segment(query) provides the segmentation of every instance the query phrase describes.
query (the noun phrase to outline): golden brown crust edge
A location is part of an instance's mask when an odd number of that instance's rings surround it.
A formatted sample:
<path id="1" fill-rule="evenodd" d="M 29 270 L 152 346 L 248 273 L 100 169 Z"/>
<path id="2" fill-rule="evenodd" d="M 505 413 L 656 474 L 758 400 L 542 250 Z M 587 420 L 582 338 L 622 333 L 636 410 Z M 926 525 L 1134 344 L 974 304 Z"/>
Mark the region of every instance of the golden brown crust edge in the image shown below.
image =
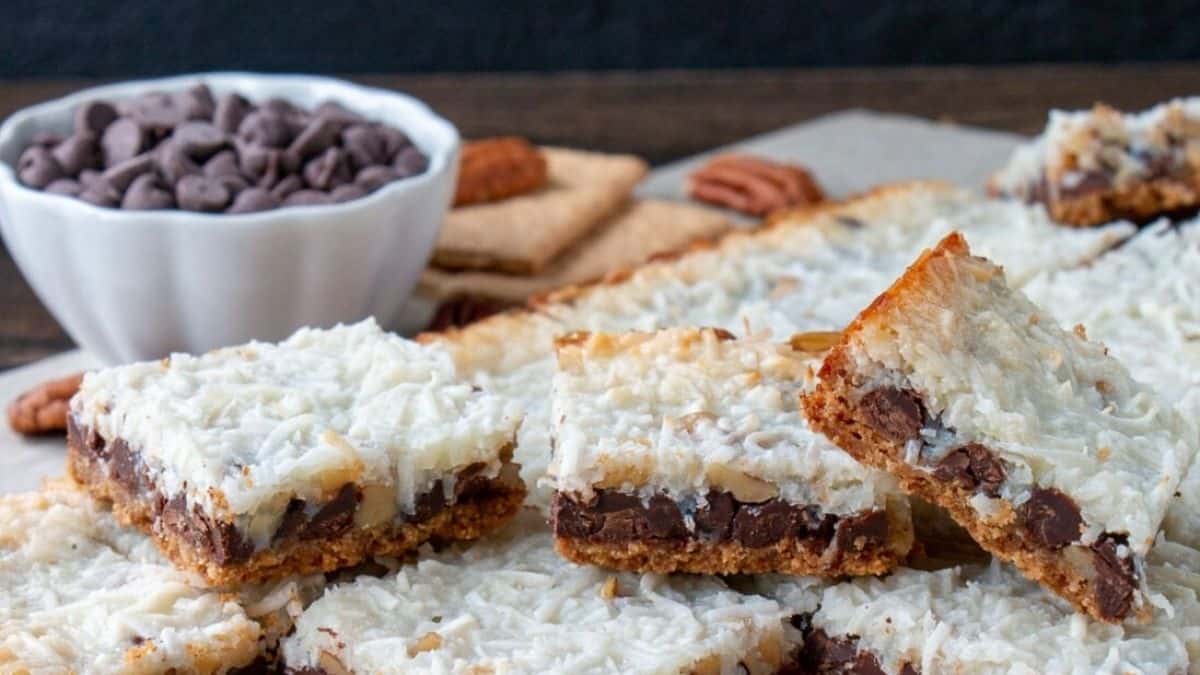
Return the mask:
<path id="1" fill-rule="evenodd" d="M 740 574 L 778 573 L 828 577 L 881 575 L 894 570 L 906 557 L 887 546 L 842 554 L 837 561 L 827 556 L 825 543 L 817 540 L 788 538 L 766 547 L 748 547 L 732 541 L 711 543 L 697 541 L 677 542 L 650 540 L 615 542 L 611 543 L 556 536 L 555 546 L 560 555 L 573 562 L 632 572 L 711 574 L 723 575 Z"/>
<path id="2" fill-rule="evenodd" d="M 1195 174 L 1185 181 L 1178 178 L 1163 178 L 1132 183 L 1128 185 L 1100 190 L 1069 198 L 1052 200 L 1039 200 L 1035 202 L 1043 204 L 1051 218 L 1059 223 L 1075 227 L 1094 227 L 1120 220 L 1127 220 L 1137 223 L 1144 223 L 1161 216 L 1167 216 L 1200 208 L 1200 174 Z M 1009 197 L 992 180 L 988 186 L 988 194 L 994 197 Z"/>
<path id="3" fill-rule="evenodd" d="M 177 568 L 198 573 L 210 586 L 223 587 L 281 579 L 290 576 L 332 571 L 359 563 L 371 556 L 398 556 L 408 553 L 429 540 L 470 540 L 477 539 L 503 526 L 519 512 L 526 493 L 523 485 L 507 487 L 486 499 L 451 505 L 419 523 L 387 524 L 352 529 L 336 537 L 297 542 L 283 549 L 266 549 L 257 552 L 244 562 L 221 565 L 180 537 L 163 535 L 155 526 L 155 517 L 149 504 L 130 496 L 125 488 L 109 478 L 103 467 L 69 445 L 68 450 L 68 473 L 72 480 L 96 499 L 111 504 L 114 516 L 123 525 L 136 528 L 153 539 L 160 552 Z"/>

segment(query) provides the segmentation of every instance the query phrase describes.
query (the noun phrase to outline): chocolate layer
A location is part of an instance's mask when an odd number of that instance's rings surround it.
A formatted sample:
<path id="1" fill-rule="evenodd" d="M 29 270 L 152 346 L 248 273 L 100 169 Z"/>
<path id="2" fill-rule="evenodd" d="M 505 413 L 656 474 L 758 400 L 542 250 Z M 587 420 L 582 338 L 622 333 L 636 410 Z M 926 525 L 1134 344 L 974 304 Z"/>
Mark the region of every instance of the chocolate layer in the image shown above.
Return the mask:
<path id="1" fill-rule="evenodd" d="M 104 469 L 108 478 L 124 492 L 129 500 L 145 505 L 150 513 L 154 529 L 169 532 L 220 565 L 238 564 L 249 560 L 255 552 L 253 542 L 233 524 L 215 519 L 196 504 L 189 504 L 185 494 L 165 495 L 154 483 L 140 453 L 131 449 L 123 439 L 108 441 L 70 416 L 68 420 L 68 445 L 92 463 Z M 302 499 L 291 499 L 280 522 L 270 540 L 272 547 L 285 546 L 291 542 L 335 539 L 350 530 L 362 501 L 362 486 L 346 482 L 327 501 L 315 503 Z M 430 491 L 418 497 L 413 512 L 397 516 L 395 523 L 421 523 L 453 505 L 469 502 L 481 502 L 511 491 L 498 480 L 481 475 L 486 465 L 474 464 L 460 471 L 456 477 L 453 498 L 447 499 L 442 480 L 435 482 Z"/>
<path id="2" fill-rule="evenodd" d="M 1026 541 L 1039 548 L 1049 551 L 1058 551 L 1068 546 L 1077 546 L 1091 550 L 1095 575 L 1091 588 L 1102 616 L 1111 621 L 1122 619 L 1132 608 L 1138 581 L 1138 574 L 1131 560 L 1117 556 L 1117 547 L 1127 541 L 1124 534 L 1106 532 L 1088 548 L 1079 542 L 1086 525 L 1079 506 L 1070 496 L 1056 489 L 1034 486 L 1028 499 L 1016 509 L 1017 525 Z M 880 434 L 898 445 L 920 438 L 920 431 L 929 426 L 940 426 L 940 420 L 932 418 L 919 395 L 912 391 L 889 386 L 873 390 L 863 395 L 859 403 L 865 421 Z M 945 483 L 952 483 L 976 493 L 997 497 L 1008 475 L 1004 462 L 988 448 L 978 443 L 969 443 L 950 451 L 931 467 L 932 478 Z"/>
<path id="3" fill-rule="evenodd" d="M 825 630 L 812 627 L 812 615 L 806 613 L 793 616 L 790 621 L 803 634 L 803 641 L 794 657 L 793 665 L 780 670 L 781 675 L 886 675 L 876 655 L 867 650 L 860 650 L 858 646 L 859 637 L 854 635 L 840 636 L 830 636 Z M 906 662 L 901 668 L 899 675 L 920 675 L 920 668 Z"/>
<path id="4" fill-rule="evenodd" d="M 884 545 L 890 532 L 885 512 L 876 510 L 845 518 L 823 513 L 819 506 L 794 504 L 778 499 L 755 503 L 741 502 L 728 492 L 711 490 L 704 501 L 677 502 L 661 492 L 644 501 L 640 496 L 601 488 L 588 502 L 558 491 L 554 494 L 551 507 L 551 526 L 556 536 L 607 543 L 650 540 L 683 542 L 693 540 L 715 543 L 733 541 L 750 548 L 770 546 L 784 539 L 804 539 L 836 544 L 840 550 L 861 550 Z M 688 527 L 688 516 L 693 525 Z"/>

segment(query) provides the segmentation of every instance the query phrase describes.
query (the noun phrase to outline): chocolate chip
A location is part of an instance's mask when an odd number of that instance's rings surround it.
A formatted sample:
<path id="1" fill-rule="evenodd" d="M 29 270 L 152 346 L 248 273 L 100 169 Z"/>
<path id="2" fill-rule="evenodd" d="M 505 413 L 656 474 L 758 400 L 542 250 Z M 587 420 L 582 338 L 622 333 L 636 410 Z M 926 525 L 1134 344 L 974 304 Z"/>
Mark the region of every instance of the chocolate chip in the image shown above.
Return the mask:
<path id="1" fill-rule="evenodd" d="M 163 187 L 157 176 L 152 173 L 143 173 L 132 180 L 121 201 L 121 207 L 130 210 L 156 210 L 169 209 L 175 207 L 175 200 L 171 193 Z"/>
<path id="2" fill-rule="evenodd" d="M 76 196 L 82 191 L 82 187 L 77 180 L 67 178 L 60 178 L 47 185 L 43 188 L 47 193 L 71 196 Z"/>
<path id="3" fill-rule="evenodd" d="M 239 192 L 228 210 L 229 213 L 246 213 L 262 211 L 275 208 L 280 205 L 279 200 L 274 197 L 270 191 L 260 188 L 252 187 Z"/>
<path id="4" fill-rule="evenodd" d="M 39 189 L 43 188 L 59 178 L 65 177 L 63 170 L 53 155 L 52 151 L 42 146 L 31 146 L 22 153 L 18 161 L 18 177 L 24 185 Z"/>
<path id="5" fill-rule="evenodd" d="M 341 150 L 335 147 L 330 147 L 320 155 L 308 161 L 304 167 L 304 178 L 310 187 L 320 190 L 329 190 L 350 181 L 351 176 L 349 165 Z"/>
<path id="6" fill-rule="evenodd" d="M 339 203 L 350 201 L 366 195 L 367 191 L 360 186 L 352 183 L 339 186 L 330 192 L 330 197 L 332 202 Z"/>
<path id="7" fill-rule="evenodd" d="M 874 511 L 868 514 L 844 518 L 837 523 L 835 541 L 840 552 L 855 551 L 861 551 L 881 546 L 886 542 L 889 529 L 886 514 L 882 511 Z"/>
<path id="8" fill-rule="evenodd" d="M 51 149 L 63 140 L 63 136 L 54 132 L 44 131 L 39 131 L 34 134 L 30 142 L 32 146 L 42 146 Z"/>
<path id="9" fill-rule="evenodd" d="M 363 117 L 334 101 L 325 101 L 318 105 L 314 110 L 314 114 L 322 115 L 345 126 L 363 121 Z"/>
<path id="10" fill-rule="evenodd" d="M 245 143 L 271 148 L 282 148 L 287 146 L 291 140 L 292 133 L 285 120 L 277 116 L 268 114 L 260 110 L 248 114 L 239 125 L 237 133 L 239 139 Z"/>
<path id="11" fill-rule="evenodd" d="M 251 104 L 243 97 L 234 93 L 230 93 L 221 97 L 216 106 L 213 118 L 213 122 L 216 127 L 227 134 L 235 133 L 246 116 L 252 109 Z"/>
<path id="12" fill-rule="evenodd" d="M 79 197 L 82 200 L 97 206 L 108 207 L 114 207 L 120 204 L 122 196 L 118 190 L 102 178 L 98 178 L 85 186 Z"/>
<path id="13" fill-rule="evenodd" d="M 788 536 L 794 530 L 793 521 L 793 509 L 783 502 L 774 499 L 759 505 L 746 505 L 739 508 L 733 520 L 731 537 L 743 545 L 754 548 L 769 546 Z"/>
<path id="14" fill-rule="evenodd" d="M 102 101 L 90 101 L 76 109 L 74 117 L 74 129 L 77 134 L 90 134 L 95 137 L 100 137 L 109 125 L 117 119 L 118 113 L 115 107 L 109 103 Z"/>
<path id="15" fill-rule="evenodd" d="M 1133 605 L 1137 584 L 1135 568 L 1131 556 L 1121 557 L 1118 553 L 1118 547 L 1127 546 L 1127 541 L 1124 536 L 1105 533 L 1092 547 L 1094 554 L 1093 564 L 1096 575 L 1093 581 L 1095 598 L 1102 617 L 1111 621 L 1116 621 L 1126 617 Z"/>
<path id="16" fill-rule="evenodd" d="M 231 193 L 235 195 L 250 187 L 250 183 L 244 177 L 239 174 L 227 174 L 223 175 L 209 177 L 225 186 Z"/>
<path id="17" fill-rule="evenodd" d="M 107 446 L 107 470 L 110 479 L 122 487 L 132 496 L 137 496 L 150 485 L 143 485 L 141 472 L 139 471 L 140 460 L 131 450 L 127 442 L 122 439 L 117 438 Z"/>
<path id="18" fill-rule="evenodd" d="M 317 115 L 310 120 L 306 126 L 296 137 L 289 146 L 289 150 L 299 158 L 306 159 L 311 156 L 322 152 L 337 140 L 341 126 L 327 115 Z"/>
<path id="19" fill-rule="evenodd" d="M 319 539 L 331 539 L 345 533 L 353 524 L 354 516 L 360 497 L 357 487 L 352 483 L 347 483 L 341 487 L 334 497 L 317 511 L 299 534 L 300 539 L 304 540 Z"/>
<path id="20" fill-rule="evenodd" d="M 144 131 L 138 123 L 128 118 L 122 118 L 116 120 L 107 127 L 101 139 L 101 146 L 103 163 L 105 167 L 110 167 L 129 159 L 141 153 L 146 147 L 147 137 Z"/>
<path id="21" fill-rule="evenodd" d="M 388 183 L 398 179 L 399 177 L 393 169 L 387 166 L 381 165 L 374 165 L 361 169 L 355 177 L 355 182 L 364 188 L 369 192 L 377 189 Z"/>
<path id="22" fill-rule="evenodd" d="M 1072 499 L 1055 488 L 1034 488 L 1029 499 L 1018 508 L 1018 517 L 1027 535 L 1037 544 L 1048 549 L 1059 549 L 1078 540 L 1083 528 L 1083 521 L 1078 507 Z"/>
<path id="23" fill-rule="evenodd" d="M 186 90 L 177 95 L 176 102 L 186 119 L 193 120 L 208 120 L 212 118 L 215 110 L 215 102 L 211 92 L 207 85 L 200 83 Z"/>
<path id="24" fill-rule="evenodd" d="M 268 172 L 272 164 L 277 168 L 278 164 L 278 150 L 267 148 L 257 145 L 242 143 L 239 139 L 237 146 L 239 157 L 239 166 L 240 172 L 252 180 L 256 181 Z"/>
<path id="25" fill-rule="evenodd" d="M 155 139 L 160 139 L 166 136 L 175 127 L 188 119 L 188 112 L 173 95 L 157 92 L 152 92 L 141 96 L 131 101 L 128 107 L 128 116 Z"/>
<path id="26" fill-rule="evenodd" d="M 387 158 L 386 143 L 384 137 L 375 129 L 368 125 L 360 124 L 350 126 L 343 130 L 341 134 L 342 145 L 353 167 L 357 170 L 373 165 L 386 162 Z"/>
<path id="27" fill-rule="evenodd" d="M 550 516 L 550 526 L 556 536 L 572 538 L 584 538 L 589 537 L 598 529 L 599 521 L 591 516 L 579 503 L 563 494 L 556 492 L 552 498 Z"/>
<path id="28" fill-rule="evenodd" d="M 424 522 L 445 509 L 447 504 L 444 492 L 444 486 L 442 480 L 436 480 L 428 492 L 419 495 L 415 501 L 414 512 L 406 519 L 410 522 Z"/>
<path id="29" fill-rule="evenodd" d="M 798 656 L 798 672 L 822 675 L 847 674 L 854 675 L 886 675 L 875 655 L 870 652 L 858 649 L 858 638 L 854 636 L 831 637 L 822 628 L 816 628 L 805 634 L 804 641 Z"/>
<path id="30" fill-rule="evenodd" d="M 227 187 L 217 180 L 198 175 L 189 175 L 180 179 L 175 188 L 175 198 L 180 208 L 188 210 L 206 212 L 215 212 L 223 210 L 229 204 L 231 196 Z"/>
<path id="31" fill-rule="evenodd" d="M 78 174 L 83 168 L 97 168 L 100 163 L 99 148 L 97 136 L 89 132 L 77 133 L 66 139 L 52 150 L 54 157 L 67 175 L 73 176 Z"/>
<path id="32" fill-rule="evenodd" d="M 392 166 L 401 178 L 405 178 L 422 173 L 428 168 L 428 159 L 420 150 L 413 146 L 409 146 L 400 150 L 392 162 Z"/>
<path id="33" fill-rule="evenodd" d="M 159 172 L 168 183 L 176 184 L 186 176 L 201 174 L 200 166 L 188 156 L 186 152 L 179 146 L 171 142 L 160 144 L 154 152 L 157 167 Z"/>
<path id="34" fill-rule="evenodd" d="M 306 190 L 295 191 L 282 200 L 282 206 L 296 206 L 319 205 L 332 203 L 327 193 L 315 190 Z"/>
<path id="35" fill-rule="evenodd" d="M 134 179 L 143 174 L 153 171 L 156 165 L 154 158 L 151 153 L 145 153 L 120 163 L 109 168 L 102 173 L 103 179 L 119 191 L 125 191 L 130 185 Z"/>
<path id="36" fill-rule="evenodd" d="M 205 121 L 190 121 L 179 125 L 171 135 L 171 141 L 180 148 L 192 158 L 201 161 L 206 160 L 226 145 L 229 139 L 227 135 L 215 126 Z"/>
<path id="37" fill-rule="evenodd" d="M 687 537 L 688 531 L 677 503 L 669 497 L 660 494 L 651 497 L 646 508 L 646 536 L 657 539 L 681 539 Z"/>
<path id="38" fill-rule="evenodd" d="M 303 188 L 303 180 L 298 176 L 294 174 L 287 176 L 278 182 L 270 191 L 275 198 L 281 200 L 285 198 L 289 195 Z"/>
<path id="39" fill-rule="evenodd" d="M 402 131 L 398 129 L 384 125 L 375 125 L 374 127 L 384 141 L 385 153 L 386 161 L 393 160 L 399 151 L 412 145 L 411 141 L 407 135 Z"/>
<path id="40" fill-rule="evenodd" d="M 706 538 L 719 541 L 728 539 L 731 535 L 734 515 L 738 504 L 730 493 L 711 490 L 706 495 L 705 504 L 697 509 L 694 515 L 695 526 L 697 533 Z"/>
<path id="41" fill-rule="evenodd" d="M 227 149 L 216 153 L 203 165 L 203 175 L 210 177 L 215 177 L 229 175 L 240 175 L 240 170 L 238 166 L 238 159 L 236 153 L 232 150 Z"/>
<path id="42" fill-rule="evenodd" d="M 934 477 L 941 481 L 957 483 L 968 489 L 980 492 L 990 497 L 997 497 L 1001 486 L 1006 478 L 1006 473 L 1003 463 L 987 448 L 975 442 L 955 449 L 940 461 L 934 471 Z"/>
<path id="43" fill-rule="evenodd" d="M 94 182 L 101 179 L 102 175 L 102 172 L 90 169 L 86 169 L 80 172 L 78 179 L 81 185 L 85 188 L 89 186 Z"/>
<path id="44" fill-rule="evenodd" d="M 889 386 L 872 390 L 863 395 L 859 403 L 869 425 L 884 437 L 896 444 L 903 444 L 912 439 L 918 438 L 921 430 L 924 426 L 926 416 L 923 404 L 914 392 Z"/>

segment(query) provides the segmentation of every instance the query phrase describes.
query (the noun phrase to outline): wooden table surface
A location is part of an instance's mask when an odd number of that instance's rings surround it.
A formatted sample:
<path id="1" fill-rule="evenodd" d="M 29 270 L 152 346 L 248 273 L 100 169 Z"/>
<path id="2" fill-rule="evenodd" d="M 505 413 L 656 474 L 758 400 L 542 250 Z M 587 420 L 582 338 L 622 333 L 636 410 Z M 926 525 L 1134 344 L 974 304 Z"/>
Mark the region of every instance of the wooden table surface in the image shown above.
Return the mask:
<path id="1" fill-rule="evenodd" d="M 1033 134 L 1043 126 L 1048 108 L 1081 108 L 1101 100 L 1124 109 L 1139 109 L 1170 97 L 1200 93 L 1200 64 L 1156 64 L 1121 66 L 1039 66 L 992 68 L 927 68 L 617 73 L 418 75 L 353 77 L 366 84 L 403 90 L 423 99 L 455 123 L 466 137 L 511 134 L 526 136 L 538 142 L 637 153 L 657 164 L 851 106 Z M 26 285 L 6 250 L 0 247 L 0 371 L 70 348 L 71 341 Z M 74 81 L 0 81 L 0 118 L 20 108 L 98 82 Z"/>

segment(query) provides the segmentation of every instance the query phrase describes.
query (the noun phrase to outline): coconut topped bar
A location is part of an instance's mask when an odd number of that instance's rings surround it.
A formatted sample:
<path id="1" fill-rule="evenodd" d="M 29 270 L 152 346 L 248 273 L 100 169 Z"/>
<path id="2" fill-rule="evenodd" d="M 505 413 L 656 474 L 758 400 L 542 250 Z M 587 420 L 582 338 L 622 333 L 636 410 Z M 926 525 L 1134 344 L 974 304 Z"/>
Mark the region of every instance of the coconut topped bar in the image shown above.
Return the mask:
<path id="1" fill-rule="evenodd" d="M 251 343 L 198 356 L 176 355 L 159 362 L 139 363 L 88 374 L 70 407 L 70 470 L 94 495 L 115 501 L 117 516 L 150 532 L 175 564 L 200 571 L 214 584 L 331 569 L 356 562 L 369 554 L 399 554 L 433 535 L 445 538 L 472 538 L 508 519 L 525 492 L 509 460 L 522 413 L 515 406 L 460 380 L 449 357 L 437 347 L 421 345 L 384 332 L 370 321 L 326 330 L 303 329 L 281 344 Z"/>

